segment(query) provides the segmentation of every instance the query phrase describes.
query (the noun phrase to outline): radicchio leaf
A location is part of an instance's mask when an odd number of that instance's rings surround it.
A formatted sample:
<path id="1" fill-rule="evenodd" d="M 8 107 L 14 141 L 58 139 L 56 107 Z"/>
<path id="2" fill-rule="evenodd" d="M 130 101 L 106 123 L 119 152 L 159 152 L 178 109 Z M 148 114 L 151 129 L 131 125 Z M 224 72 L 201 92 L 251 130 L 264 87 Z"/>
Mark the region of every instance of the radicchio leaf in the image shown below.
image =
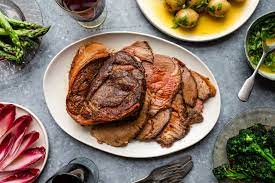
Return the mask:
<path id="1" fill-rule="evenodd" d="M 0 116 L 0 124 L 1 128 L 0 129 L 0 140 L 4 135 L 12 126 L 15 119 L 16 109 L 17 108 L 13 105 L 9 104 L 10 105 L 3 106 L 1 107 Z"/>
<path id="2" fill-rule="evenodd" d="M 36 141 L 39 137 L 39 133 L 35 131 L 31 131 L 33 132 L 29 132 L 29 133 L 24 135 L 23 140 L 19 148 L 16 153 L 11 156 L 7 157 L 4 161 L 0 167 L 0 172 L 5 168 L 13 161 L 19 156 Z"/>
<path id="3" fill-rule="evenodd" d="M 34 181 L 38 176 L 40 172 L 40 170 L 39 169 L 35 169 L 31 168 L 32 169 L 26 169 L 15 173 L 11 175 L 9 175 L 0 179 L 0 183 L 30 183 Z"/>
<path id="4" fill-rule="evenodd" d="M 28 168 L 31 165 L 45 158 L 45 156 L 46 152 L 44 147 L 34 147 L 36 148 L 32 148 L 25 151 L 14 161 L 8 166 L 2 171 L 16 171 Z"/>
<path id="5" fill-rule="evenodd" d="M 0 145 L 2 141 L 5 137 L 6 136 L 11 133 L 12 134 L 13 134 L 18 137 L 19 137 L 21 133 L 22 134 L 26 129 L 27 128 L 29 127 L 32 120 L 32 117 L 29 115 L 24 115 L 20 117 L 14 121 L 13 125 L 0 139 Z"/>
<path id="6" fill-rule="evenodd" d="M 12 134 L 8 134 L 4 139 L 0 145 L 0 163 L 5 159 L 11 150 L 13 146 L 15 140 L 15 136 Z"/>

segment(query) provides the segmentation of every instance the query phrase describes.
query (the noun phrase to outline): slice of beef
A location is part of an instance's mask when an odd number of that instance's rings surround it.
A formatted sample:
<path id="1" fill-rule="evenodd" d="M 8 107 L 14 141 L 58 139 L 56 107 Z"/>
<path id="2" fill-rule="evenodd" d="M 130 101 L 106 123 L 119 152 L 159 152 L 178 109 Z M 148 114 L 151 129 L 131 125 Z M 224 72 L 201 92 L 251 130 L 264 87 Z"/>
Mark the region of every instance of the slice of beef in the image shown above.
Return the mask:
<path id="1" fill-rule="evenodd" d="M 150 99 L 149 95 L 146 94 L 145 101 L 141 110 L 139 116 L 136 120 L 132 121 L 123 121 L 115 123 L 109 124 L 101 124 L 93 126 L 91 130 L 91 135 L 95 137 L 98 141 L 100 143 L 104 143 L 117 147 L 126 146 L 131 140 L 135 138 L 140 131 L 144 126 L 145 122 L 147 122 L 148 116 L 148 111 L 150 103 Z"/>
<path id="2" fill-rule="evenodd" d="M 210 93 L 210 97 L 214 97 L 216 94 L 216 89 L 212 82 L 211 83 L 210 79 L 198 73 L 197 73 L 206 83 L 209 88 Z"/>
<path id="3" fill-rule="evenodd" d="M 198 95 L 197 85 L 195 80 L 191 73 L 191 72 L 186 66 L 182 66 L 184 67 L 181 67 L 182 79 L 182 90 L 185 103 L 192 107 L 194 107 L 197 99 Z"/>
<path id="4" fill-rule="evenodd" d="M 75 120 L 80 123 L 82 123 L 82 118 L 80 112 L 83 106 L 90 87 L 93 80 L 96 76 L 106 60 L 109 58 L 110 54 L 106 47 L 99 43 L 91 42 L 85 45 L 84 45 L 79 49 L 74 58 L 72 63 L 69 75 L 69 88 L 66 100 L 66 107 L 67 111 L 71 116 Z"/>
<path id="5" fill-rule="evenodd" d="M 183 138 L 189 131 L 190 127 L 190 123 L 188 117 L 187 110 L 184 101 L 181 91 L 175 96 L 175 97 L 172 103 L 172 112 L 171 117 L 168 123 L 157 138 L 157 142 L 161 144 L 161 146 L 165 147 L 169 147 L 176 141 Z"/>
<path id="6" fill-rule="evenodd" d="M 145 73 L 144 69 L 140 62 L 137 62 L 132 56 L 125 52 L 121 51 L 120 52 L 113 54 L 110 59 L 107 60 L 101 68 L 98 75 L 93 81 L 88 94 L 84 103 L 81 113 L 84 119 L 90 122 L 90 124 L 109 122 L 120 120 L 124 119 L 131 116 L 137 112 L 141 107 L 144 100 L 145 92 L 146 88 Z"/>
<path id="7" fill-rule="evenodd" d="M 149 115 L 152 116 L 156 115 L 160 110 L 170 108 L 172 100 L 177 92 L 178 92 L 181 81 L 181 76 L 180 67 L 177 61 L 167 56 L 159 55 L 155 55 L 154 57 L 154 61 L 152 73 L 150 77 L 151 78 L 148 78 L 147 86 L 150 92 L 151 97 L 152 97 L 151 101 L 151 105 L 149 111 Z"/>
<path id="8" fill-rule="evenodd" d="M 153 51 L 152 50 L 147 41 L 137 41 L 131 45 L 124 48 L 123 47 L 123 51 L 125 51 L 138 58 L 138 60 L 142 61 L 142 62 L 146 61 L 152 63 L 153 63 L 154 59 Z"/>
<path id="9" fill-rule="evenodd" d="M 141 108 L 143 103 L 146 89 L 145 72 L 142 64 L 127 52 L 121 51 L 114 54 L 109 54 L 106 48 L 106 57 L 95 59 L 98 52 L 93 50 L 96 43 L 93 43 L 90 49 L 80 49 L 73 62 L 70 74 L 70 81 L 69 92 L 67 98 L 67 109 L 70 115 L 79 123 L 83 125 L 88 125 L 102 123 L 106 123 L 125 119 L 136 116 Z M 83 64 L 83 67 L 78 65 Z"/>
<path id="10" fill-rule="evenodd" d="M 169 109 L 165 109 L 163 110 L 158 112 L 154 117 L 150 118 L 149 118 L 144 127 L 140 133 L 137 137 L 138 141 L 139 140 L 145 141 L 150 140 L 156 137 L 161 131 L 168 122 L 170 118 L 171 114 L 171 110 Z"/>
<path id="11" fill-rule="evenodd" d="M 187 106 L 188 119 L 189 119 L 190 124 L 199 123 L 203 121 L 203 117 L 202 113 L 203 111 L 203 102 L 199 99 L 197 99 L 197 100 L 194 107 L 193 108 L 189 106 Z"/>
<path id="12" fill-rule="evenodd" d="M 169 121 L 171 114 L 171 107 L 172 101 L 174 97 L 179 90 L 180 85 L 181 81 L 181 76 L 180 67 L 178 61 L 166 56 L 160 55 L 154 55 L 154 62 L 152 70 L 151 69 L 147 78 L 147 87 L 150 92 L 151 104 L 149 110 L 149 115 L 150 117 L 145 125 L 143 129 L 140 133 L 137 138 L 140 140 L 149 140 L 155 138 Z"/>
<path id="13" fill-rule="evenodd" d="M 205 101 L 211 97 L 215 96 L 216 92 L 216 90 L 214 86 L 211 83 L 209 79 L 201 75 L 196 72 L 192 71 L 192 75 L 194 78 L 197 84 L 198 94 L 198 98 L 204 101 Z"/>

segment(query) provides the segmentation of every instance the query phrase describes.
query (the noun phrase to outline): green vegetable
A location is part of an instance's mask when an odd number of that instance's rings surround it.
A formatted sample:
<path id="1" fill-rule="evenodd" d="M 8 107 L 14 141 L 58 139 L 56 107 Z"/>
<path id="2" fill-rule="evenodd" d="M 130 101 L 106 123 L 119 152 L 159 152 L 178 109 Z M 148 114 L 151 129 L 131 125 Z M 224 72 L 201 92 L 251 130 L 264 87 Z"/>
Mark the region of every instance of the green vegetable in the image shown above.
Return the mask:
<path id="1" fill-rule="evenodd" d="M 18 28 L 29 29 L 38 29 L 43 27 L 44 26 L 38 25 L 39 24 L 23 21 L 22 21 L 10 18 L 6 16 L 5 17 L 6 19 L 9 23 L 11 25 L 14 27 Z"/>
<path id="2" fill-rule="evenodd" d="M 9 23 L 6 19 L 5 17 L 6 17 L 0 10 L 0 24 L 2 28 L 3 26 L 3 29 L 7 32 L 10 37 L 12 41 L 16 46 L 20 48 L 21 46 L 21 44 L 18 36 Z"/>
<path id="3" fill-rule="evenodd" d="M 252 64 L 257 65 L 260 60 L 261 57 L 263 52 L 262 47 L 262 42 L 263 40 L 275 38 L 275 16 L 271 16 L 273 17 L 268 17 L 264 19 L 253 27 L 252 28 L 248 36 L 247 45 L 247 49 L 249 58 L 252 63 Z M 264 62 L 264 64 L 271 72 L 275 72 L 275 52 L 271 52 L 267 57 Z"/>
<path id="4" fill-rule="evenodd" d="M 10 44 L 6 44 L 6 43 L 0 40 L 0 48 L 1 48 L 6 52 L 11 54 L 15 54 L 21 49 L 17 50 L 19 49 L 16 47 L 11 46 Z"/>
<path id="5" fill-rule="evenodd" d="M 226 179 L 237 180 L 248 182 L 256 182 L 256 180 L 265 183 L 275 183 L 275 159 L 274 155 L 275 143 L 275 127 L 268 129 L 262 124 L 257 124 L 249 128 L 240 130 L 238 135 L 231 138 L 227 141 L 226 150 L 229 163 L 218 167 L 213 170 L 213 173 L 218 180 L 222 180 Z"/>
<path id="6" fill-rule="evenodd" d="M 5 59 L 9 61 L 13 61 L 14 62 L 19 63 L 22 61 L 15 56 L 8 53 L 4 51 L 0 50 L 0 58 Z"/>
<path id="7" fill-rule="evenodd" d="M 25 29 L 15 30 L 15 32 L 19 37 L 23 37 L 36 38 L 44 35 L 49 31 L 50 27 L 43 27 L 38 29 L 32 30 Z M 0 35 L 8 35 L 8 34 L 4 29 L 0 28 Z"/>
<path id="8" fill-rule="evenodd" d="M 10 61 L 18 63 L 21 63 L 24 57 L 25 53 L 26 52 L 30 51 L 38 47 L 38 41 L 39 43 L 38 37 L 45 35 L 48 31 L 49 31 L 50 27 L 44 27 L 40 25 L 33 23 L 12 19 L 7 17 L 0 12 L 0 59 L 4 59 Z"/>
<path id="9" fill-rule="evenodd" d="M 238 180 L 247 181 L 247 182 L 251 181 L 252 177 L 250 175 L 246 174 L 245 170 L 241 169 L 243 168 L 239 169 L 235 168 L 235 169 L 230 167 L 228 164 L 225 164 L 218 167 L 213 170 L 213 173 L 218 180 L 223 180 L 227 178 L 231 179 L 232 180 Z"/>

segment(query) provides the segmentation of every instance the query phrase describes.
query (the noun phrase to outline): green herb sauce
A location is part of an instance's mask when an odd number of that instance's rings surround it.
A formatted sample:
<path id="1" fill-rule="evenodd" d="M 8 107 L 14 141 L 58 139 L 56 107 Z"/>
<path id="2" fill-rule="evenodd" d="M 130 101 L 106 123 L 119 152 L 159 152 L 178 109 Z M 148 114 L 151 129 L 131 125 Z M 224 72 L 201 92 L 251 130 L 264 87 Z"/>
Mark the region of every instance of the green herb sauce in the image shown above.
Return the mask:
<path id="1" fill-rule="evenodd" d="M 252 28 L 248 36 L 247 45 L 247 49 L 249 58 L 252 63 L 252 64 L 257 65 L 260 60 L 261 57 L 263 52 L 262 47 L 262 40 L 270 39 L 275 38 L 275 16 L 270 16 L 272 17 L 267 17 L 253 27 Z M 264 66 L 270 70 L 271 72 L 275 72 L 275 52 L 271 52 L 267 57 L 264 62 Z"/>

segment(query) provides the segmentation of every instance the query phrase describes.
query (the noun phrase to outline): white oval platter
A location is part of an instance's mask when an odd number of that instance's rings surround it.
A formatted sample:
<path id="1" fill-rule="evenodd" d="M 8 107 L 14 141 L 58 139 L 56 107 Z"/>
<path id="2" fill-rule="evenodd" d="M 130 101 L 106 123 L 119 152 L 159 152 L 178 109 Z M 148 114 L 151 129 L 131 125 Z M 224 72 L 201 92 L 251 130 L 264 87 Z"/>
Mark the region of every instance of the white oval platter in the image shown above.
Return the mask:
<path id="1" fill-rule="evenodd" d="M 126 157 L 139 158 L 145 158 L 161 156 L 169 154 L 186 148 L 198 142 L 206 136 L 212 129 L 216 123 L 220 112 L 221 102 L 220 95 L 217 83 L 213 75 L 206 65 L 196 56 L 189 51 L 173 43 L 160 38 L 144 34 L 131 32 L 111 32 L 94 35 L 80 40 L 71 44 L 58 53 L 49 64 L 46 70 L 43 83 L 45 100 L 48 106 L 49 110 L 57 124 L 68 134 L 74 138 L 90 146 L 112 154 Z M 89 133 L 90 127 L 83 127 L 76 123 L 66 112 L 66 98 L 68 87 L 68 76 L 72 60 L 80 46 L 88 42 L 93 41 L 102 43 L 108 47 L 118 51 L 122 48 L 138 40 L 144 40 L 148 41 L 154 52 L 179 58 L 181 60 L 191 69 L 196 71 L 208 77 L 213 82 L 217 89 L 217 95 L 209 100 L 205 105 L 203 114 L 204 120 L 202 123 L 193 125 L 187 136 L 177 142 L 170 148 L 163 148 L 155 142 L 144 142 L 134 141 L 125 147 L 114 147 L 104 144 L 100 144 Z"/>

